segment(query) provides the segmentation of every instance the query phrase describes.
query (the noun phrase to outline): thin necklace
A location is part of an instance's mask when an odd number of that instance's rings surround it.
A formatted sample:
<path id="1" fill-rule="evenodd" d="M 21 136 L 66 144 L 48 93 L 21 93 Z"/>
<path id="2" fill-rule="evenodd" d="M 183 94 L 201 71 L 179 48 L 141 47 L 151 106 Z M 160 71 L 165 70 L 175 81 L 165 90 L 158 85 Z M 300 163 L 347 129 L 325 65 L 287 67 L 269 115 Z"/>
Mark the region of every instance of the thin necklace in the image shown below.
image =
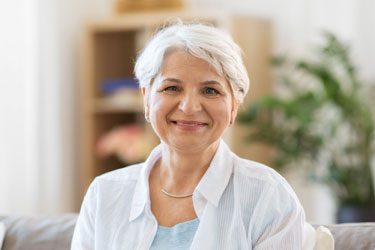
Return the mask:
<path id="1" fill-rule="evenodd" d="M 162 188 L 161 187 L 161 191 L 168 196 L 175 198 L 184 198 L 189 197 L 193 195 L 193 193 L 182 195 L 176 195 L 168 193 L 167 191 Z"/>
<path id="2" fill-rule="evenodd" d="M 182 195 L 178 195 L 172 194 L 163 189 L 162 185 L 161 184 L 161 178 L 159 173 L 159 182 L 162 193 L 163 193 L 168 196 L 175 198 L 184 198 L 189 197 L 193 195 L 193 193 Z"/>

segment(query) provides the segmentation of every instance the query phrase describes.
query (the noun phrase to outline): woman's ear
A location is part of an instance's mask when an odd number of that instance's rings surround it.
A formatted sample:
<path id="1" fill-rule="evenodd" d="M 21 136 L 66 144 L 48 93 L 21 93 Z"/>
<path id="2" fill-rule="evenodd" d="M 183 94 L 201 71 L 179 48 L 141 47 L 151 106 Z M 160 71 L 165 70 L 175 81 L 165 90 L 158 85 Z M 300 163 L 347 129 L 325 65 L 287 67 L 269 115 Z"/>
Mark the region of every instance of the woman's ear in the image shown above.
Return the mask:
<path id="1" fill-rule="evenodd" d="M 237 115 L 238 109 L 240 105 L 241 104 L 237 101 L 234 101 L 233 104 L 231 114 L 231 118 L 229 127 L 230 126 L 232 126 L 233 125 Z"/>
<path id="2" fill-rule="evenodd" d="M 145 87 L 142 87 L 142 93 L 143 97 L 145 97 L 146 91 Z"/>
<path id="3" fill-rule="evenodd" d="M 148 100 L 149 92 L 148 94 L 148 89 L 144 87 L 142 87 L 142 92 L 144 104 L 145 114 L 146 120 L 148 116 L 149 118 L 149 111 Z"/>

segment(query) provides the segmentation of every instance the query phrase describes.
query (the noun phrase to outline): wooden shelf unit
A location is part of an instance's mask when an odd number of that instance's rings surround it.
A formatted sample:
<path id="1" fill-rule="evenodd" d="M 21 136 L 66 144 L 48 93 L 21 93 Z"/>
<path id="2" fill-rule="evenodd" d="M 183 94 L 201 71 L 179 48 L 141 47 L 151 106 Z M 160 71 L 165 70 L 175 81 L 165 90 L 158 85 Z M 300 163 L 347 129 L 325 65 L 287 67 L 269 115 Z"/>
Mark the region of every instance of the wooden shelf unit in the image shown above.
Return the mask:
<path id="1" fill-rule="evenodd" d="M 175 16 L 187 21 L 197 20 L 210 23 L 231 33 L 244 52 L 246 66 L 252 83 L 249 94 L 245 102 L 247 104 L 256 98 L 271 91 L 269 61 L 271 50 L 270 24 L 266 21 L 243 16 L 236 16 L 219 12 L 196 11 L 192 12 L 187 11 L 165 12 L 153 12 L 133 13 L 104 20 L 100 20 L 89 23 L 85 30 L 82 48 L 82 66 L 80 92 L 80 149 L 79 156 L 80 176 L 79 205 L 89 185 L 95 177 L 105 172 L 120 168 L 126 165 L 115 158 L 101 159 L 95 154 L 95 146 L 100 136 L 117 126 L 127 124 L 138 124 L 146 126 L 150 139 L 151 144 L 156 145 L 158 141 L 150 126 L 144 121 L 143 106 L 139 104 L 109 104 L 105 102 L 105 97 L 101 91 L 100 85 L 103 80 L 112 78 L 133 77 L 133 68 L 137 53 L 160 25 Z M 244 143 L 244 135 L 248 133 L 246 127 L 235 124 L 225 135 L 225 139 L 236 153 L 243 157 L 264 162 L 267 161 L 268 149 L 256 146 L 250 146 Z"/>

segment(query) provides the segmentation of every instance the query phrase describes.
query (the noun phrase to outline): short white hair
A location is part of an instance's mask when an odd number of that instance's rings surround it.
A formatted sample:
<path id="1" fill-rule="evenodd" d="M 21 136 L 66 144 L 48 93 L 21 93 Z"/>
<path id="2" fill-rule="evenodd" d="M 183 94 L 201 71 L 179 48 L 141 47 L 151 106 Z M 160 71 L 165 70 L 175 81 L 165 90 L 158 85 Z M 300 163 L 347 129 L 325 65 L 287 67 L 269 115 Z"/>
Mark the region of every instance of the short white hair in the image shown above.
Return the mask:
<path id="1" fill-rule="evenodd" d="M 242 59 L 242 51 L 238 45 L 234 42 L 230 35 L 210 25 L 199 23 L 183 23 L 180 19 L 174 24 L 162 29 L 151 39 L 140 53 L 137 58 L 134 71 L 135 75 L 139 82 L 141 88 L 146 88 L 151 87 L 151 82 L 160 71 L 166 52 L 170 49 L 174 48 L 181 49 L 185 49 L 194 56 L 204 60 L 214 67 L 218 74 L 226 78 L 231 87 L 235 100 L 241 104 L 248 91 L 249 87 L 249 78 Z"/>

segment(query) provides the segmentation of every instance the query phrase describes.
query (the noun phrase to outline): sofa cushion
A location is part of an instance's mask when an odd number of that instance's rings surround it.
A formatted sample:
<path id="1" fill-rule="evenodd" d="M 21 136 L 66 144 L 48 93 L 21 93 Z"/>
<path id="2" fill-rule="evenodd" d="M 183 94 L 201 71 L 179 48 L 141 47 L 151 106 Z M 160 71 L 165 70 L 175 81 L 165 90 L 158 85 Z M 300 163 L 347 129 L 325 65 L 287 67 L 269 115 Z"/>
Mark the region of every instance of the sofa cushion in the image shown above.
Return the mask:
<path id="1" fill-rule="evenodd" d="M 19 216 L 0 216 L 0 221 L 4 223 L 6 230 L 6 232 L 2 250 L 61 250 L 65 250 L 70 249 L 71 241 L 77 217 L 77 214 L 65 214 L 67 215 L 51 216 L 35 216 L 31 217 Z"/>
<path id="2" fill-rule="evenodd" d="M 335 249 L 344 250 L 351 250 L 355 249 L 362 250 L 375 250 L 375 223 L 370 223 L 345 223 L 341 224 L 325 225 L 330 231 L 334 237 L 335 241 Z"/>

